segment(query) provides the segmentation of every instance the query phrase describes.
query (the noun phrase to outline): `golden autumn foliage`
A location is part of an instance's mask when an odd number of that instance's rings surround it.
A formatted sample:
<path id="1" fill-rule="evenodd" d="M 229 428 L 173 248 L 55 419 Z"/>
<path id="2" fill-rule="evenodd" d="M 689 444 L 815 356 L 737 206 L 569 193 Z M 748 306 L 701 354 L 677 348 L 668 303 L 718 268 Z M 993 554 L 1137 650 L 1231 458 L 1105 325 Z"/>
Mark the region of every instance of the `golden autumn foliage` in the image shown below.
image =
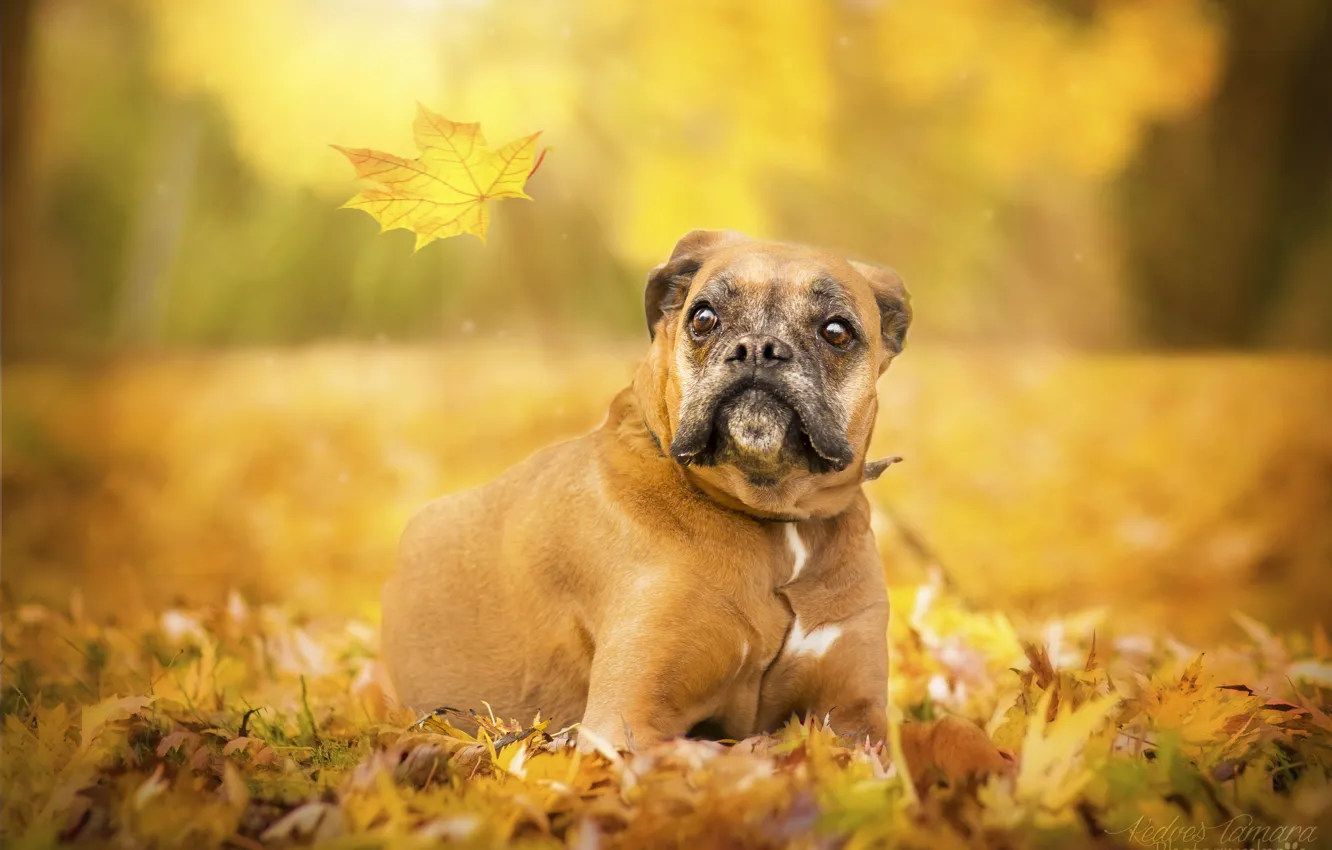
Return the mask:
<path id="1" fill-rule="evenodd" d="M 1134 269 L 1135 228 L 1162 232 L 1161 255 L 1260 269 L 1271 290 L 1319 284 L 1326 220 L 1269 213 L 1315 208 L 1283 161 L 1316 175 L 1317 158 L 1283 142 L 1318 137 L 1271 95 L 1302 71 L 1300 38 L 1245 40 L 1245 4 L 1209 0 L 33 0 L 19 4 L 32 33 L 12 39 L 7 13 L 3 585 L 0 586 L 0 839 L 6 847 L 1310 847 L 1332 836 L 1332 366 L 1324 357 L 1070 352 L 1043 342 L 1120 351 L 1217 304 L 1268 334 L 1187 338 L 1285 341 L 1317 338 L 1321 301 L 1211 287 L 1209 275 L 1163 299 L 1160 280 Z M 919 309 L 911 351 L 882 383 L 873 454 L 906 461 L 866 488 L 894 611 L 889 632 L 893 737 L 884 749 L 840 739 L 822 717 L 740 742 L 677 741 L 639 751 L 580 754 L 540 716 L 475 718 L 480 733 L 461 733 L 448 710 L 419 716 L 399 708 L 378 658 L 378 592 L 407 516 L 430 498 L 488 480 L 539 447 L 593 428 L 641 355 L 642 273 L 693 227 L 729 227 L 892 263 L 905 271 Z M 1277 253 L 1200 255 L 1179 237 L 1196 215 L 1259 247 L 1303 240 L 1319 254 L 1287 257 L 1303 275 L 1281 277 Z M 948 760 L 984 735 L 1015 762 L 1004 773 L 944 785 Z M 1194 137 L 1164 161 L 1180 164 L 1171 193 L 1140 193 L 1136 169 L 1172 130 Z M 470 232 L 491 248 L 456 240 L 414 257 L 335 204 L 414 233 L 417 247 Z M 967 728 L 929 762 L 911 731 L 944 717 Z M 539 137 L 561 148 L 532 190 L 541 204 L 507 205 L 491 220 L 491 200 L 528 198 Z M 1316 0 L 1270 28 L 1311 33 Z M 297 350 L 225 346 L 317 341 Z M 1219 144 L 1222 134 L 1260 142 L 1253 150 Z M 1218 177 L 1246 191 L 1214 195 Z"/>
<path id="2" fill-rule="evenodd" d="M 538 446 L 594 426 L 640 351 L 551 351 L 481 344 L 449 350 L 335 348 L 137 361 L 88 372 L 41 366 L 6 371 L 3 655 L 2 833 L 8 847 L 44 847 L 56 840 L 141 846 L 396 846 L 448 841 L 466 846 L 690 847 L 1083 846 L 1099 841 L 1135 846 L 1177 818 L 1205 826 L 1214 847 L 1241 826 L 1312 829 L 1324 841 L 1332 808 L 1332 647 L 1320 625 L 1320 462 L 1328 453 L 1327 365 L 1312 360 L 1075 358 L 914 351 L 885 378 L 875 450 L 907 458 L 869 488 L 892 601 L 890 694 L 899 721 L 964 718 L 1018 758 L 1012 773 L 942 789 L 930 785 L 943 766 L 918 763 L 919 787 L 893 760 L 843 741 L 814 718 L 735 746 L 683 741 L 637 753 L 577 755 L 536 718 L 483 718 L 481 736 L 461 735 L 445 713 L 425 720 L 395 709 L 377 654 L 377 591 L 405 517 L 430 497 L 488 479 Z M 1277 552 L 1290 570 L 1274 587 L 1257 581 Z M 1230 609 L 1258 611 L 1275 630 Z"/>
<path id="3" fill-rule="evenodd" d="M 917 105 L 959 100 L 958 129 L 977 142 L 975 156 L 985 172 L 1005 181 L 1024 179 L 1033 169 L 1054 168 L 1100 180 L 1123 169 L 1150 123 L 1179 116 L 1208 92 L 1219 74 L 1221 31 L 1205 5 L 1188 0 L 1095 3 L 1096 25 L 1061 12 L 1056 4 L 992 2 L 988 0 L 905 0 L 884 4 L 877 19 L 880 43 L 887 59 L 881 65 L 885 82 L 896 97 Z"/>
<path id="4" fill-rule="evenodd" d="M 915 340 L 1026 341 L 1105 349 L 1150 344 L 1258 344 L 1297 349 L 1324 336 L 1321 201 L 1283 198 L 1325 185 L 1300 157 L 1281 153 L 1311 126 L 1274 90 L 1294 83 L 1321 3 L 1305 0 L 1258 28 L 1262 3 L 1218 4 L 1202 0 L 979 0 L 640 4 L 555 0 L 521 9 L 479 0 L 198 0 L 25 0 L 32 8 L 31 99 L 23 109 L 21 182 L 7 183 L 33 214 L 18 219 L 5 312 L 7 348 L 31 354 L 126 341 L 171 345 L 304 342 L 329 336 L 420 340 L 502 312 L 510 334 L 554 322 L 615 334 L 638 333 L 642 270 L 658 263 L 683 231 L 718 226 L 825 247 L 899 268 L 921 301 Z M 480 122 L 494 145 L 532 133 L 559 150 L 558 167 L 542 167 L 523 188 L 541 203 L 503 204 L 488 229 L 489 250 L 460 239 L 414 257 L 402 232 L 376 240 L 371 220 L 336 208 L 363 188 L 331 142 L 416 158 L 410 119 L 417 100 L 454 119 Z M 1267 239 L 1291 264 L 1258 262 Z M 1190 254 L 1206 255 L 1205 273 L 1189 274 Z M 1226 233 L 1226 251 L 1205 252 L 1207 240 Z M 1238 56 L 1253 56 L 1261 68 L 1239 69 Z M 1270 121 L 1273 133 L 1244 132 Z"/>
<path id="5" fill-rule="evenodd" d="M 182 340 L 233 340 L 231 305 L 276 298 L 282 309 L 238 312 L 266 333 L 287 331 L 274 316 L 312 316 L 302 340 L 329 327 L 321 314 L 371 315 L 356 331 L 369 339 L 379 318 L 436 309 L 451 337 L 439 351 L 384 344 L 5 367 L 2 837 L 8 847 L 1215 847 L 1303 848 L 1327 841 L 1332 808 L 1332 648 L 1319 621 L 1332 598 L 1327 579 L 1332 372 L 1316 358 L 1069 356 L 926 347 L 900 362 L 882 387 L 878 453 L 907 458 L 868 490 L 895 613 L 889 628 L 894 735 L 886 751 L 839 739 L 818 717 L 737 743 L 681 741 L 628 753 L 579 754 L 541 718 L 480 717 L 476 736 L 458 731 L 448 710 L 421 717 L 398 708 L 378 659 L 377 590 L 393 560 L 393 541 L 414 508 L 438 494 L 487 480 L 537 447 L 595 426 L 642 347 L 568 344 L 595 324 L 639 322 L 641 277 L 683 231 L 723 226 L 835 247 L 906 265 L 920 305 L 922 338 L 1125 340 L 1130 307 L 1114 231 L 1100 200 L 1161 123 L 1184 117 L 1207 101 L 1223 74 L 1226 23 L 1207 0 L 893 0 L 833 4 L 555 0 L 522 8 L 472 1 L 126 0 L 45 5 L 37 50 L 44 105 L 31 139 L 38 188 L 71 186 L 76 225 L 85 206 L 106 221 L 134 220 L 117 327 L 174 327 Z M 510 206 L 493 224 L 496 248 L 465 255 L 458 244 L 413 258 L 365 230 L 319 229 L 312 218 L 349 194 L 346 166 L 324 146 L 351 140 L 367 147 L 339 149 L 367 185 L 348 204 L 417 242 L 491 231 L 490 201 L 526 196 L 539 161 L 535 134 L 562 149 L 560 166 L 538 178 L 543 204 Z M 1016 760 L 1000 775 L 940 786 L 950 751 L 927 763 L 913 742 L 917 722 L 957 718 Z M 322 302 L 291 282 L 351 268 L 351 285 Z M 1029 281 L 990 300 L 975 282 L 1005 277 Z M 454 122 L 420 107 L 410 136 L 406 119 L 415 100 L 485 124 Z M 95 69 L 121 66 L 126 44 L 143 64 L 121 78 Z M 87 202 L 129 197 L 135 213 Z M 511 342 L 533 328 L 544 345 Z"/>
<path id="6" fill-rule="evenodd" d="M 664 5 L 561 0 L 513 10 L 490 3 L 342 3 L 333 8 L 296 2 L 140 0 L 159 35 L 153 68 L 173 91 L 215 93 L 230 106 L 245 154 L 274 178 L 337 191 L 340 162 L 308 155 L 333 139 L 362 139 L 384 151 L 405 143 L 399 118 L 418 100 L 510 132 L 540 126 L 561 150 L 561 175 L 549 177 L 551 197 L 578 200 L 610 227 L 611 249 L 632 263 L 657 263 L 662 246 L 695 226 L 722 226 L 769 235 L 836 208 L 789 213 L 791 187 L 812 186 L 847 198 L 878 194 L 875 210 L 903 216 L 905 199 L 941 215 L 969 215 L 1052 171 L 1075 185 L 1095 186 L 1120 172 L 1153 122 L 1177 116 L 1207 98 L 1218 77 L 1224 31 L 1203 0 L 1092 3 L 1094 19 L 1081 20 L 1049 3 L 1002 0 L 900 0 L 837 5 L 789 0 L 768 4 L 692 0 Z M 927 174 L 951 175 L 947 192 L 921 184 Z M 238 62 L 236 48 L 254 31 L 265 34 Z M 335 97 L 307 97 L 311 89 L 337 92 Z"/>
<path id="7" fill-rule="evenodd" d="M 121 360 L 100 368 L 6 367 L 4 386 L 5 580 L 23 598 L 59 603 L 73 584 L 82 587 L 95 617 L 186 601 L 215 602 L 233 587 L 259 602 L 298 600 L 305 610 L 376 616 L 379 588 L 393 562 L 396 538 L 414 510 L 434 497 L 489 481 L 539 448 L 595 428 L 613 395 L 629 381 L 644 344 L 546 344 L 461 331 L 457 342 L 432 348 L 340 345 Z M 1077 356 L 1046 352 L 972 352 L 914 347 L 883 377 L 873 455 L 906 458 L 865 489 L 876 509 L 874 528 L 890 579 L 912 582 L 937 560 L 969 598 L 1039 614 L 1102 607 L 1115 623 L 1166 623 L 1184 639 L 1207 642 L 1234 625 L 1228 613 L 1236 608 L 1265 621 L 1311 625 L 1332 603 L 1325 572 L 1332 490 L 1324 471 L 1332 458 L 1332 368 L 1315 358 Z"/>
<path id="8" fill-rule="evenodd" d="M 766 847 L 1079 846 L 1106 840 L 1129 846 L 1180 816 L 1225 846 L 1222 836 L 1244 824 L 1267 830 L 1262 846 L 1281 828 L 1311 848 L 1329 827 L 1332 759 L 1332 650 L 1323 632 L 1279 636 L 1260 630 L 1240 644 L 1202 655 L 1161 635 L 1069 632 L 1055 652 L 1022 642 L 1055 626 L 967 608 L 936 586 L 902 586 L 892 592 L 898 612 L 890 637 L 896 671 L 941 663 L 944 686 L 923 702 L 901 704 L 900 721 L 955 714 L 979 722 L 1018 759 L 1015 771 L 949 787 L 910 782 L 900 760 L 839 738 L 815 718 L 736 744 L 679 741 L 628 753 L 576 753 L 567 734 L 536 718 L 482 717 L 475 737 L 453 727 L 448 710 L 421 717 L 394 708 L 369 622 L 331 618 L 296 619 L 278 607 L 249 605 L 236 593 L 220 608 L 169 608 L 150 618 L 98 626 L 81 613 L 30 604 L 4 607 L 4 761 L 0 773 L 6 846 L 38 847 L 65 842 L 153 847 L 414 846 L 443 841 L 475 847 Z M 946 658 L 923 657 L 942 640 L 967 650 Z M 990 686 L 980 695 L 952 685 L 975 678 Z"/>
<path id="9" fill-rule="evenodd" d="M 478 123 L 455 123 L 419 104 L 413 130 L 420 156 L 410 159 L 364 148 L 352 149 L 334 146 L 352 162 L 358 177 L 378 184 L 345 203 L 344 207 L 364 210 L 379 222 L 382 230 L 407 229 L 416 234 L 416 251 L 433 240 L 471 232 L 484 242 L 489 222 L 489 201 L 511 198 L 531 199 L 522 188 L 538 165 L 535 146 L 538 133 L 511 141 L 497 150 L 489 147 Z"/>

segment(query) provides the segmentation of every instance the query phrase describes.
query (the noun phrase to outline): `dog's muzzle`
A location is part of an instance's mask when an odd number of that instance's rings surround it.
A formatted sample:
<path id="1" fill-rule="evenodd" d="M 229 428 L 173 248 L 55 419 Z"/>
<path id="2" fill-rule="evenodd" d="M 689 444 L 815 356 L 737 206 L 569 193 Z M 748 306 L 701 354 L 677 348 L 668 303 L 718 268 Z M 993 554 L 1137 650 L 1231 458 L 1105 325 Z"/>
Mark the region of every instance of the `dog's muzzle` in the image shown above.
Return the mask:
<path id="1" fill-rule="evenodd" d="M 780 380 L 769 376 L 761 369 L 750 373 L 712 387 L 701 387 L 682 402 L 680 421 L 669 451 L 680 464 L 709 466 L 733 455 L 771 466 L 782 460 L 795 460 L 803 456 L 812 472 L 841 471 L 854 460 L 854 452 L 846 438 L 840 419 L 824 400 L 794 393 Z"/>

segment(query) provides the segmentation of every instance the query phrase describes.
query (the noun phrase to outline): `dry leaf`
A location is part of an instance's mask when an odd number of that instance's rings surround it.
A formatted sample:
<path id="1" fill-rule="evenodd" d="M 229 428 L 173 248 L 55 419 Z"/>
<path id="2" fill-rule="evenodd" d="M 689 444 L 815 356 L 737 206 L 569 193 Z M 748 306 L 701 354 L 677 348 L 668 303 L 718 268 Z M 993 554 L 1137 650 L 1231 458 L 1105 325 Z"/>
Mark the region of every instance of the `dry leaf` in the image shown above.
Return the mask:
<path id="1" fill-rule="evenodd" d="M 1093 639 L 1092 627 L 1064 624 L 1059 653 L 1019 644 L 1034 624 L 970 608 L 940 586 L 912 623 L 904 616 L 893 633 L 894 694 L 925 693 L 935 677 L 969 685 L 965 700 L 951 687 L 946 697 L 970 709 L 934 722 L 893 723 L 895 763 L 883 765 L 883 748 L 842 740 L 816 716 L 730 747 L 704 741 L 643 742 L 631 753 L 584 734 L 581 753 L 568 729 L 550 736 L 547 724 L 443 708 L 420 717 L 402 712 L 366 713 L 385 694 L 371 633 L 264 605 L 239 618 L 223 610 L 182 610 L 177 621 L 199 624 L 187 653 L 154 662 L 154 694 L 96 700 L 66 648 L 91 641 L 126 648 L 169 646 L 172 621 L 154 617 L 145 632 L 100 625 L 48 611 L 4 624 L 6 669 L 28 671 L 5 682 L 12 712 L 4 718 L 5 758 L 0 761 L 3 837 L 27 846 L 101 842 L 128 846 L 407 845 L 448 839 L 474 846 L 554 846 L 585 841 L 604 846 L 1087 846 L 1143 817 L 1164 825 L 1181 810 L 1202 812 L 1221 798 L 1229 808 L 1292 824 L 1326 786 L 1325 760 L 1332 738 L 1325 691 L 1310 688 L 1303 660 L 1272 671 L 1273 658 L 1305 658 L 1306 646 L 1254 628 L 1245 647 L 1210 647 L 1206 657 L 1160 636 L 1148 640 L 1146 653 L 1120 651 L 1120 640 Z M 104 692 L 132 693 L 147 684 L 140 652 L 109 653 L 99 674 Z M 32 700 L 14 690 L 27 681 L 43 696 Z M 932 778 L 963 779 L 980 778 L 935 789 Z M 974 723 L 991 717 L 993 740 Z M 994 742 L 1021 752 L 1011 763 Z M 1109 687 L 1112 673 L 1122 685 L 1123 699 Z"/>
<path id="2" fill-rule="evenodd" d="M 415 251 L 434 240 L 471 232 L 485 242 L 490 216 L 487 201 L 513 198 L 530 199 L 523 187 L 540 162 L 536 158 L 537 133 L 513 140 L 497 150 L 488 147 L 479 123 L 455 123 L 418 104 L 418 114 L 412 128 L 420 156 L 410 159 L 366 148 L 352 149 L 334 146 L 352 162 L 358 177 L 376 182 L 377 186 L 366 189 L 342 206 L 366 211 L 381 224 L 381 231 L 403 228 L 416 234 Z"/>
<path id="3" fill-rule="evenodd" d="M 123 719 L 141 711 L 156 700 L 154 696 L 129 696 L 122 698 L 113 696 L 94 705 L 85 707 L 82 712 L 80 750 L 86 752 L 103 729 L 108 723 Z"/>

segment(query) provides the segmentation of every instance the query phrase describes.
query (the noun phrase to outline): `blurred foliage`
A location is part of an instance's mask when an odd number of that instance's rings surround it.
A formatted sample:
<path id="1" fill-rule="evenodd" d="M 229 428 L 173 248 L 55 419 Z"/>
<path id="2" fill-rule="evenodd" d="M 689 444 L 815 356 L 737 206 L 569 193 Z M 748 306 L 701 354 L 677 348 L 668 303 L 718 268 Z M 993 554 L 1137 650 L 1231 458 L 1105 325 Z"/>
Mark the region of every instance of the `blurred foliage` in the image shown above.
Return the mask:
<path id="1" fill-rule="evenodd" d="M 833 2 L 618 4 L 589 0 L 512 4 L 467 0 L 9 0 L 3 14 L 3 677 L 2 838 L 15 846 L 46 846 L 59 839 L 141 846 L 457 843 L 601 846 L 925 846 L 1159 844 L 1134 824 L 1329 826 L 1329 647 L 1323 623 L 1332 605 L 1332 368 L 1318 357 L 1072 355 L 1051 349 L 1149 346 L 1326 348 L 1332 341 L 1332 8 L 1323 0 L 848 0 Z M 814 719 L 737 747 L 679 741 L 646 753 L 576 757 L 529 718 L 490 718 L 474 740 L 437 718 L 412 728 L 375 659 L 378 590 L 405 518 L 429 497 L 485 481 L 538 447 L 594 426 L 642 351 L 642 277 L 685 230 L 712 225 L 817 244 L 900 267 L 916 296 L 912 349 L 884 380 L 875 451 L 907 457 L 868 489 L 894 604 L 892 690 L 897 715 L 971 717 L 1022 760 L 1016 774 L 954 789 L 917 789 L 877 753 L 840 743 Z M 508 139 L 540 128 L 555 151 L 526 187 L 537 202 L 503 206 L 486 245 L 454 239 L 421 250 L 337 205 L 358 189 L 331 143 L 406 151 L 416 100 Z M 429 352 L 389 342 L 442 338 Z"/>
<path id="2" fill-rule="evenodd" d="M 1332 647 L 1323 631 L 1277 635 L 1248 620 L 1246 640 L 1205 654 L 1156 633 L 1107 632 L 1093 615 L 1040 622 L 967 607 L 935 585 L 894 591 L 893 690 L 899 717 L 954 715 L 976 721 L 1018 760 L 1013 773 L 938 787 L 920 764 L 909 774 L 900 750 L 841 740 L 815 718 L 733 744 L 678 739 L 634 752 L 575 753 L 568 733 L 538 719 L 480 717 L 476 737 L 457 730 L 447 709 L 419 718 L 396 707 L 368 623 L 325 617 L 295 619 L 283 608 L 250 605 L 238 594 L 209 609 L 169 608 L 152 617 L 101 625 L 87 618 L 77 597 L 67 611 L 30 604 L 3 607 L 3 765 L 0 769 L 0 833 L 8 847 L 48 847 L 60 842 L 137 847 L 386 847 L 455 845 L 470 847 L 953 847 L 1186 846 L 1302 848 L 1320 845 L 1332 824 Z"/>
<path id="3" fill-rule="evenodd" d="M 176 600 L 214 604 L 234 587 L 256 600 L 374 617 L 398 534 L 413 511 L 435 496 L 486 482 L 545 444 L 585 432 L 603 418 L 610 398 L 629 380 L 642 344 L 552 350 L 532 343 L 475 341 L 433 351 L 364 345 L 123 361 L 104 367 L 29 366 L 6 369 L 3 433 L 3 577 L 18 598 L 59 603 L 77 585 L 94 615 L 159 608 Z M 1044 615 L 1081 606 L 1105 606 L 1118 623 L 1160 624 L 1190 638 L 1214 638 L 1235 608 L 1270 621 L 1312 626 L 1332 610 L 1332 525 L 1332 367 L 1318 359 L 1098 357 L 932 351 L 922 347 L 905 354 L 884 377 L 873 454 L 906 457 L 866 490 L 879 511 L 874 525 L 891 581 L 915 580 L 938 564 L 967 597 Z"/>
<path id="4" fill-rule="evenodd" d="M 849 0 L 834 2 L 619 4 L 577 0 L 512 5 L 472 0 L 46 0 L 20 0 L 6 16 L 6 207 L 25 211 L 6 218 L 4 345 L 8 356 L 101 352 L 119 345 L 279 343 L 333 336 L 417 338 L 470 326 L 562 338 L 586 332 L 637 334 L 642 274 L 688 229 L 716 225 L 814 243 L 901 267 L 918 296 L 917 338 L 1110 346 L 1145 344 L 1325 346 L 1332 338 L 1330 241 L 1332 134 L 1323 69 L 1332 47 L 1332 18 L 1323 0 L 1292 0 L 1275 10 L 1260 0 Z M 508 139 L 540 127 L 556 154 L 528 186 L 537 204 L 512 205 L 496 218 L 490 246 L 445 243 L 411 258 L 401 235 L 375 240 L 373 224 L 333 208 L 355 189 L 331 143 L 410 151 L 407 125 L 416 100 Z"/>

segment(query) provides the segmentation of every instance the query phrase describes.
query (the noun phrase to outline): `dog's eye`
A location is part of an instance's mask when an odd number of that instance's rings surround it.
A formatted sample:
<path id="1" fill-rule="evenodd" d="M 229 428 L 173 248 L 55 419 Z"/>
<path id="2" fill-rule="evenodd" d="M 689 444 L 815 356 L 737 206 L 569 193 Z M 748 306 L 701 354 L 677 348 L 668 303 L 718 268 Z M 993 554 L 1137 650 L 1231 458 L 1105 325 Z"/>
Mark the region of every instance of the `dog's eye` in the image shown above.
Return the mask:
<path id="1" fill-rule="evenodd" d="M 708 334 L 716 328 L 719 320 L 716 314 L 709 305 L 701 305 L 692 313 L 691 326 L 694 333 L 700 336 Z"/>
<path id="2" fill-rule="evenodd" d="M 820 332 L 823 338 L 830 344 L 838 348 L 846 348 L 854 339 L 854 335 L 850 328 L 843 320 L 833 319 L 824 324 Z"/>

